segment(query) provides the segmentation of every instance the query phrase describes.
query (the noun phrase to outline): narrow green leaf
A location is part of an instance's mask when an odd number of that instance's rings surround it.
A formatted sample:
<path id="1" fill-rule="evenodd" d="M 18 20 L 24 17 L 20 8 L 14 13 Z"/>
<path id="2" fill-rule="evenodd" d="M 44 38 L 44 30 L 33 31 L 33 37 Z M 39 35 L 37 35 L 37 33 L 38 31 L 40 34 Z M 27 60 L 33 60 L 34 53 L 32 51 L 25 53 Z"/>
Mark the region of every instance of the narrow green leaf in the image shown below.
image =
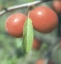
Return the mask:
<path id="1" fill-rule="evenodd" d="M 32 20 L 29 18 L 28 17 L 24 25 L 23 32 L 23 48 L 25 53 L 27 53 L 32 49 L 33 37 L 33 29 Z"/>

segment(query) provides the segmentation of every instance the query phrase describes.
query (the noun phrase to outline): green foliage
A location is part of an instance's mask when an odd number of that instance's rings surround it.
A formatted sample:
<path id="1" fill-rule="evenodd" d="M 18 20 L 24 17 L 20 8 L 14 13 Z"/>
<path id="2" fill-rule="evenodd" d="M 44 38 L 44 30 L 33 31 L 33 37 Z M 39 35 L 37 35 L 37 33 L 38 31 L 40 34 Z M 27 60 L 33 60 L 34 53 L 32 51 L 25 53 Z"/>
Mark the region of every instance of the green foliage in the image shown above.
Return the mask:
<path id="1" fill-rule="evenodd" d="M 23 34 L 23 48 L 25 52 L 26 53 L 27 53 L 32 49 L 33 37 L 33 31 L 32 20 L 29 18 L 28 17 L 24 25 Z"/>
<path id="2" fill-rule="evenodd" d="M 43 50 L 48 49 L 48 44 L 45 43 L 47 42 L 43 43 L 41 47 L 41 51 L 45 51 Z"/>
<path id="3" fill-rule="evenodd" d="M 53 50 L 52 53 L 52 58 L 57 64 L 61 64 L 61 47 L 58 46 L 60 45 L 56 45 Z"/>
<path id="4" fill-rule="evenodd" d="M 15 47 L 18 48 L 22 47 L 22 38 L 16 38 L 15 41 Z"/>

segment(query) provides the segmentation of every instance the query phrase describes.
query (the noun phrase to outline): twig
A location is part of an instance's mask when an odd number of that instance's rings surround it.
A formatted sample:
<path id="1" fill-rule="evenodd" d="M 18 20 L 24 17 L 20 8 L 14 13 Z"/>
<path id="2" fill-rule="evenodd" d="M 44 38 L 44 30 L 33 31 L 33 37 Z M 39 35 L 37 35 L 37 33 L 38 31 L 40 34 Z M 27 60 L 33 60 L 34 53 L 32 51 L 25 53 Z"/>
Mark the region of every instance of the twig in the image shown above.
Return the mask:
<path id="1" fill-rule="evenodd" d="M 25 8 L 33 5 L 37 5 L 44 2 L 52 1 L 54 0 L 38 0 L 40 1 L 36 1 L 32 2 L 19 5 L 14 6 L 7 8 L 6 8 L 2 11 L 0 12 L 0 16 L 1 16 L 6 13 L 14 10 L 19 9 Z M 59 1 L 60 1 L 61 0 L 59 0 Z"/>
<path id="2" fill-rule="evenodd" d="M 7 9 L 0 12 L 0 16 L 7 12 L 13 11 L 13 10 L 25 8 L 29 6 L 40 4 L 42 1 L 35 1 L 33 2 L 32 2 L 24 4 L 14 6 L 7 8 Z"/>

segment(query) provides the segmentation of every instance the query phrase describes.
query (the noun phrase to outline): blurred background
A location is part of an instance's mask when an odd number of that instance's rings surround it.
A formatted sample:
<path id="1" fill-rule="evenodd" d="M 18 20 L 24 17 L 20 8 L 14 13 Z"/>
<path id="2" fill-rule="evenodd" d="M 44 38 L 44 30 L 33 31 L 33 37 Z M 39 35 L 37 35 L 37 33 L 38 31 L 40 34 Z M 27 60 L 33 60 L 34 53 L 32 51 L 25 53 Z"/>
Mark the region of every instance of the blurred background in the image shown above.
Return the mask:
<path id="1" fill-rule="evenodd" d="M 28 8 L 24 8 L 22 9 L 14 10 L 10 12 L 8 12 L 5 14 L 1 16 L 0 17 L 0 64 L 33 64 L 37 61 L 36 60 L 43 57 L 44 59 L 45 53 L 47 53 L 51 43 L 47 43 L 45 40 L 43 44 L 42 42 L 42 45 L 41 45 L 39 50 L 31 50 L 30 53 L 29 53 L 25 55 L 23 51 L 22 50 L 22 38 L 15 38 L 11 36 L 6 32 L 5 28 L 5 24 L 7 17 L 16 12 L 18 12 L 25 13 Z M 37 1 L 35 0 L 0 0 L 0 12 L 4 9 L 9 7 L 18 5 L 27 3 Z M 56 45 L 55 45 L 52 51 L 52 53 L 51 60 L 57 64 L 61 64 L 61 48 L 59 43 Z M 40 36 L 46 38 L 52 37 L 50 38 L 54 37 L 53 38 L 57 37 L 58 33 L 57 35 L 57 27 L 54 31 L 48 34 L 44 34 L 40 33 L 35 30 L 34 31 L 35 36 L 40 37 Z M 38 5 L 38 6 L 42 6 L 40 5 L 51 7 L 51 5 L 52 1 L 48 1 L 50 2 L 46 2 Z"/>

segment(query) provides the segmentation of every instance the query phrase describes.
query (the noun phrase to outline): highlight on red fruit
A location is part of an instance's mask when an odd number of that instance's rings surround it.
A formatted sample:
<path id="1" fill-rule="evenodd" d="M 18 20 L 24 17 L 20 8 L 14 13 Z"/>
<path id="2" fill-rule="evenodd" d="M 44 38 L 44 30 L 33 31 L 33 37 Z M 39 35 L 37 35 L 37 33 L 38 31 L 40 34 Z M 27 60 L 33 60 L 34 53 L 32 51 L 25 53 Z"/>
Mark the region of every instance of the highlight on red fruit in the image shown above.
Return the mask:
<path id="1" fill-rule="evenodd" d="M 35 39 L 34 39 L 32 48 L 36 50 L 40 49 L 41 43 L 39 40 Z"/>
<path id="2" fill-rule="evenodd" d="M 8 33 L 12 36 L 17 38 L 22 37 L 23 33 L 23 28 L 25 20 L 26 20 L 26 16 L 24 14 L 17 12 L 19 13 L 15 13 L 9 16 L 6 21 L 5 26 Z"/>
<path id="3" fill-rule="evenodd" d="M 31 11 L 30 10 L 29 16 L 32 20 L 33 21 L 33 25 L 34 29 L 35 29 L 40 32 L 43 33 L 50 33 L 51 32 L 57 27 L 58 23 L 58 16 L 57 15 L 53 10 L 46 6 L 40 6 L 36 8 Z"/>
<path id="4" fill-rule="evenodd" d="M 61 0 L 54 0 L 52 4 L 53 9 L 58 13 L 61 13 Z"/>

